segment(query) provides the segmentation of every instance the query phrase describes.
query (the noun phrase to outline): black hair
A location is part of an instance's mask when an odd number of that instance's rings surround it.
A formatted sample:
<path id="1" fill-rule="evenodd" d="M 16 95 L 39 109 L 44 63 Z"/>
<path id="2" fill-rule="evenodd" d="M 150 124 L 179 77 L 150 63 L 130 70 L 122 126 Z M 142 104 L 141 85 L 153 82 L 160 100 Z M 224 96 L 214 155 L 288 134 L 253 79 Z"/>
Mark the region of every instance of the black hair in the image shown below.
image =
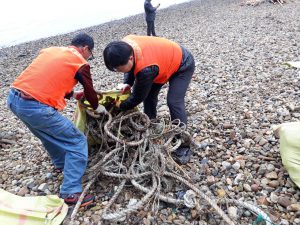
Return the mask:
<path id="1" fill-rule="evenodd" d="M 92 37 L 85 33 L 81 33 L 77 34 L 73 39 L 72 38 L 71 45 L 78 47 L 80 47 L 89 46 L 87 47 L 91 50 L 93 50 L 94 46 L 94 42 Z"/>
<path id="2" fill-rule="evenodd" d="M 103 52 L 104 61 L 107 68 L 112 71 L 115 71 L 115 68 L 119 67 L 117 66 L 122 66 L 128 63 L 129 58 L 132 54 L 133 52 L 133 48 L 127 43 L 123 41 L 115 41 L 110 43 L 105 47 L 105 48 Z"/>

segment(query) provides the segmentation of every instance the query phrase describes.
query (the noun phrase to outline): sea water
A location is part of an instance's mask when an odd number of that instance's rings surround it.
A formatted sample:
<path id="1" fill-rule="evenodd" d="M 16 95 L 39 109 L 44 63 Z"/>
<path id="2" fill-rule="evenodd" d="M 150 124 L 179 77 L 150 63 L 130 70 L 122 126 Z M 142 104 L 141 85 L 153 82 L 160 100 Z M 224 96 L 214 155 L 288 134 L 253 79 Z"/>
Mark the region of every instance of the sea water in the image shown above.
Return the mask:
<path id="1" fill-rule="evenodd" d="M 1 3 L 0 24 L 0 48 L 14 45 L 33 40 L 70 32 L 87 27 L 92 26 L 144 12 L 144 0 L 58 0 L 2 0 Z M 178 4 L 190 0 L 153 0 L 151 5 L 155 6 L 159 3 L 161 4 L 159 9 L 167 7 L 174 4 Z"/>

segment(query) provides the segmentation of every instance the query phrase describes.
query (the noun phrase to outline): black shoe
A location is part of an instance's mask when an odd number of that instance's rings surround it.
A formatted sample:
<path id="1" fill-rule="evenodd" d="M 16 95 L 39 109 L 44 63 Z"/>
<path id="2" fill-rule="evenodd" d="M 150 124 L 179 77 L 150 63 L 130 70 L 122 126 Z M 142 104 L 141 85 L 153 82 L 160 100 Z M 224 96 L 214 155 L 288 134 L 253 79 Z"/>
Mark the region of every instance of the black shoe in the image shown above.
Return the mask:
<path id="1" fill-rule="evenodd" d="M 69 205 L 75 205 L 78 201 L 81 194 L 82 193 L 77 193 L 73 194 L 60 194 L 60 198 L 64 199 L 65 203 Z M 95 199 L 95 196 L 91 195 L 85 195 L 81 203 L 81 207 L 82 207 L 92 204 Z"/>
<path id="2" fill-rule="evenodd" d="M 54 168 L 54 171 L 52 172 L 59 174 L 60 174 L 64 171 L 63 170 L 62 168 Z"/>
<path id="3" fill-rule="evenodd" d="M 176 149 L 174 153 L 172 153 L 172 155 L 175 161 L 180 164 L 184 165 L 188 163 L 190 160 L 192 153 L 191 149 L 188 147 L 178 147 L 180 148 Z"/>

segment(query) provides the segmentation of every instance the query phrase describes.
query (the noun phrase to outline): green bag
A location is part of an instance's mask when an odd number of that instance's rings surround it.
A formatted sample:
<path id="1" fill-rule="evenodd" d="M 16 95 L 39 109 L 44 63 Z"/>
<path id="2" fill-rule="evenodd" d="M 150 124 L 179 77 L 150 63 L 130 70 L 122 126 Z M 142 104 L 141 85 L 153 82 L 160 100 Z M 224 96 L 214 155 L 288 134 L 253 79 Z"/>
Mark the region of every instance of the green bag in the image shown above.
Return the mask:
<path id="1" fill-rule="evenodd" d="M 85 127 L 87 118 L 86 113 L 86 109 L 92 109 L 88 101 L 84 99 L 77 101 L 77 105 L 74 118 L 74 123 L 77 128 L 84 133 L 85 133 Z M 106 106 L 112 102 L 114 100 L 124 101 L 125 100 L 129 97 L 130 93 L 123 94 L 118 90 L 111 90 L 109 91 L 101 92 L 99 100 L 99 104 Z"/>
<path id="2" fill-rule="evenodd" d="M 275 132 L 280 138 L 280 152 L 282 160 L 282 162 L 284 166 L 287 170 L 289 174 L 290 177 L 296 185 L 300 188 L 300 122 L 292 122 L 290 123 L 284 123 L 280 125 L 274 126 L 273 129 Z"/>
<path id="3" fill-rule="evenodd" d="M 68 206 L 64 202 L 64 200 L 55 195 L 42 196 L 24 197 L 18 196 L 10 193 L 0 188 L 0 224 L 3 225 L 60 225 L 66 216 L 68 211 Z"/>

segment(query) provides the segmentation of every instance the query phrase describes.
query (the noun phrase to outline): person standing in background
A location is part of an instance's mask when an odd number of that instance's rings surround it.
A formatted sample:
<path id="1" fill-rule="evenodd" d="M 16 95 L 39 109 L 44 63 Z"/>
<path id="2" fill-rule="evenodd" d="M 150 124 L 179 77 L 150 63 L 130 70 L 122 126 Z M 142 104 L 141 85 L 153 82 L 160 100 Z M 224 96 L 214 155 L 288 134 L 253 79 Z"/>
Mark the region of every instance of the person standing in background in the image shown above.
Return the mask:
<path id="1" fill-rule="evenodd" d="M 150 36 L 156 36 L 155 29 L 155 25 L 154 25 L 156 13 L 157 8 L 161 5 L 159 4 L 155 7 L 152 6 L 151 1 L 152 0 L 145 0 L 144 4 L 145 16 L 146 21 L 147 25 L 147 35 Z"/>

